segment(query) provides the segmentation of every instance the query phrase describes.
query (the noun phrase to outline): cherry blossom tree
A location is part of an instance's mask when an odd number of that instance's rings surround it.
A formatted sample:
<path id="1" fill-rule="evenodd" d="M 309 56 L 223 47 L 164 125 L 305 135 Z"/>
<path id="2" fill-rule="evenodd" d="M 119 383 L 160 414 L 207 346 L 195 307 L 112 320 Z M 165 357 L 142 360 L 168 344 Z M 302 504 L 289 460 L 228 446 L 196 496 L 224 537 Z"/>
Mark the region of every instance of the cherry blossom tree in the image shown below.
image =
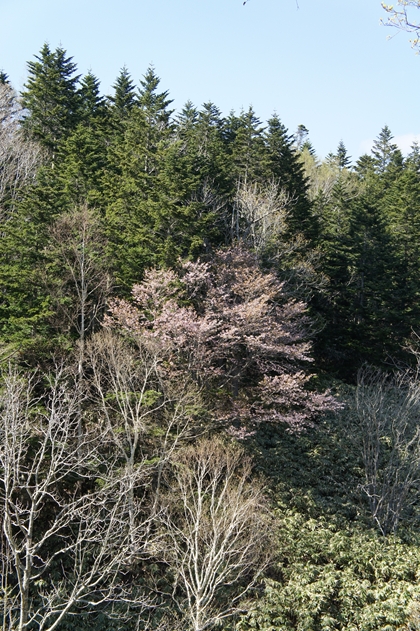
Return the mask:
<path id="1" fill-rule="evenodd" d="M 192 379 L 203 391 L 214 412 L 215 418 L 233 433 L 244 434 L 257 423 L 263 421 L 284 421 L 294 430 L 299 430 L 312 422 L 316 414 L 335 405 L 331 396 L 310 391 L 307 387 L 309 377 L 303 367 L 312 361 L 310 340 L 311 324 L 304 303 L 288 298 L 283 286 L 274 273 L 261 271 L 255 256 L 240 246 L 217 252 L 210 262 L 185 263 L 177 270 L 148 270 L 143 281 L 132 288 L 133 302 L 118 300 L 111 303 L 106 325 L 119 328 L 131 335 L 158 339 L 165 348 L 167 369 Z"/>

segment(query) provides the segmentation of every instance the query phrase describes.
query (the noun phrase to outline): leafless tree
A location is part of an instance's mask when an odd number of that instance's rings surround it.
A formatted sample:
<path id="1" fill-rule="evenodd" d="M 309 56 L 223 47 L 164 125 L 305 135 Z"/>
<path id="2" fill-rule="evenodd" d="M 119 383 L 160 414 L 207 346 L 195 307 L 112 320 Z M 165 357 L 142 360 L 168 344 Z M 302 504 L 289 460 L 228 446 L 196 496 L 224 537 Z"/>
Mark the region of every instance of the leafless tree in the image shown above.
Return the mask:
<path id="1" fill-rule="evenodd" d="M 367 496 L 372 516 L 383 535 L 396 531 L 403 512 L 418 499 L 420 490 L 420 382 L 408 372 L 389 374 L 367 368 L 363 368 L 359 373 L 356 395 L 356 409 L 359 428 L 365 475 L 365 482 L 362 487 Z"/>
<path id="2" fill-rule="evenodd" d="M 51 241 L 48 253 L 52 263 L 56 266 L 59 277 L 54 288 L 50 288 L 57 307 L 57 316 L 61 321 L 61 327 L 65 322 L 69 329 L 74 328 L 78 335 L 82 355 L 87 334 L 93 331 L 98 324 L 111 288 L 111 280 L 106 253 L 106 241 L 102 224 L 96 212 L 84 205 L 60 216 L 50 229 Z"/>
<path id="3" fill-rule="evenodd" d="M 241 610 L 241 601 L 258 580 L 270 557 L 270 527 L 261 484 L 251 480 L 252 464 L 242 449 L 232 444 L 227 444 L 218 439 L 203 439 L 196 444 L 188 446 L 174 455 L 171 468 L 165 471 L 165 481 L 168 489 L 163 501 L 163 507 L 160 520 L 162 525 L 162 560 L 167 564 L 173 580 L 172 598 L 180 615 L 191 630 L 200 631 L 211 627 Z"/>
<path id="4" fill-rule="evenodd" d="M 20 123 L 21 110 L 15 92 L 8 83 L 0 85 L 0 220 L 6 220 L 10 212 L 10 205 L 17 197 L 24 186 L 34 180 L 37 169 L 42 161 L 42 152 L 40 146 L 34 142 L 24 138 Z M 6 202 L 10 203 L 6 209 Z"/>
<path id="5" fill-rule="evenodd" d="M 239 182 L 233 208 L 231 224 L 231 238 L 249 243 L 256 252 L 260 253 L 274 240 L 284 233 L 286 226 L 286 218 L 293 201 L 292 197 L 287 192 L 279 188 L 277 182 L 273 181 L 263 187 L 255 183 Z"/>
<path id="6" fill-rule="evenodd" d="M 162 364 L 165 356 L 160 342 L 138 336 L 135 341 L 126 339 L 110 330 L 104 330 L 94 335 L 87 343 L 87 363 L 91 377 L 91 395 L 96 404 L 99 415 L 102 420 L 102 430 L 114 446 L 128 473 L 137 471 L 142 462 L 148 461 L 147 468 L 155 481 L 152 513 L 157 511 L 158 492 L 163 468 L 174 450 L 197 429 L 197 423 L 194 419 L 200 400 L 199 393 L 188 380 L 174 380 Z M 133 484 L 127 491 L 130 521 L 136 518 L 135 495 L 135 475 L 133 475 Z"/>
<path id="7" fill-rule="evenodd" d="M 128 473 L 124 467 L 116 467 L 109 445 L 94 432 L 86 431 L 80 444 L 77 414 L 81 392 L 67 386 L 63 369 L 59 368 L 49 380 L 47 394 L 37 395 L 42 383 L 11 370 L 3 376 L 0 400 L 1 412 L 0 441 L 0 498 L 2 529 L 2 559 L 4 571 L 1 586 L 2 609 L 0 617 L 4 630 L 23 631 L 35 628 L 44 631 L 56 629 L 66 616 L 81 607 L 89 611 L 102 604 L 132 599 L 125 586 L 124 572 L 145 553 L 147 546 L 147 513 L 141 503 L 142 489 L 145 482 L 143 469 Z M 134 485 L 137 491 L 136 513 L 128 519 L 127 490 Z"/>

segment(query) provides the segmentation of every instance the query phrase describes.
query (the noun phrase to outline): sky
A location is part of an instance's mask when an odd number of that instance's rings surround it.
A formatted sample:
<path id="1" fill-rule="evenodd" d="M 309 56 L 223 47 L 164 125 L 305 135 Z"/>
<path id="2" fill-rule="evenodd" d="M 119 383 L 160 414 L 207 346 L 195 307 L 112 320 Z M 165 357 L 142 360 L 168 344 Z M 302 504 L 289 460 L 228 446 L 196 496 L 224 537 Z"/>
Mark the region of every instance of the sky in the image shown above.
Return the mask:
<path id="1" fill-rule="evenodd" d="M 244 6 L 242 0 L 71 0 L 0 0 L 0 67 L 7 72 L 14 87 L 21 91 L 27 76 L 27 61 L 32 60 L 46 41 L 53 50 L 60 45 L 72 56 L 82 74 L 90 70 L 100 79 L 102 92 L 108 95 L 122 66 L 126 65 L 137 85 L 151 63 L 160 78 L 162 90 L 168 90 L 177 110 L 189 99 L 198 106 L 207 101 L 213 101 L 225 115 L 252 106 L 262 123 L 275 111 L 292 134 L 300 123 L 309 128 L 309 137 L 318 155 L 322 157 L 335 150 L 341 139 L 353 159 L 368 151 L 384 125 L 388 125 L 401 149 L 406 153 L 416 136 L 420 141 L 420 58 L 411 49 L 408 35 L 383 26 L 379 20 L 386 17 L 379 0 L 249 0 Z"/>

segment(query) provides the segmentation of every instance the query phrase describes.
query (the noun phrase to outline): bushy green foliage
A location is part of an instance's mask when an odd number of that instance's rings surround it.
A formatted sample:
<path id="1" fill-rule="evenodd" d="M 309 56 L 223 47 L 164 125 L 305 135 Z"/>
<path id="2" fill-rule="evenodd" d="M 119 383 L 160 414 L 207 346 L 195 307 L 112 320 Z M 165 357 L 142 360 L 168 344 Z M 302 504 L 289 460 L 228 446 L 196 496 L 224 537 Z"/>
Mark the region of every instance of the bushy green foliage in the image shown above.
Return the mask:
<path id="1" fill-rule="evenodd" d="M 293 511 L 281 511 L 279 515 L 279 556 L 273 571 L 275 578 L 266 579 L 264 593 L 258 599 L 254 609 L 236 628 L 243 630 L 257 629 L 267 631 L 328 631 L 338 629 L 344 631 L 393 631 L 400 628 L 406 620 L 411 602 L 420 596 L 418 578 L 420 555 L 418 538 L 413 538 L 410 544 L 393 537 L 385 539 L 373 531 L 365 530 L 355 526 L 340 526 L 327 519 L 311 519 Z"/>

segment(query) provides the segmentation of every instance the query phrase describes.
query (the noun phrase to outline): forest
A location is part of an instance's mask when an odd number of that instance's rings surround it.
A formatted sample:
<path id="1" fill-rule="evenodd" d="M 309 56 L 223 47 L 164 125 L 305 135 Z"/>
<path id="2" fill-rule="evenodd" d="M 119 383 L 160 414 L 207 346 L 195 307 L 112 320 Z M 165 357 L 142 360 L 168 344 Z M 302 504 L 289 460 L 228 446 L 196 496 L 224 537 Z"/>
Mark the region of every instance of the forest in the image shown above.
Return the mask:
<path id="1" fill-rule="evenodd" d="M 0 72 L 0 564 L 0 619 L 2 631 L 203 631 L 208 628 L 229 631 L 411 631 L 420 630 L 420 376 L 420 148 L 416 143 L 404 157 L 386 125 L 379 130 L 371 152 L 352 162 L 343 141 L 324 159 L 319 158 L 304 124 L 291 133 L 276 113 L 263 123 L 252 108 L 224 116 L 212 101 L 198 107 L 189 102 L 178 112 L 151 65 L 137 86 L 125 66 L 105 97 L 93 72 L 81 77 L 68 51 L 45 44 L 29 63 L 27 79 L 21 94 L 11 85 L 6 70 Z"/>

